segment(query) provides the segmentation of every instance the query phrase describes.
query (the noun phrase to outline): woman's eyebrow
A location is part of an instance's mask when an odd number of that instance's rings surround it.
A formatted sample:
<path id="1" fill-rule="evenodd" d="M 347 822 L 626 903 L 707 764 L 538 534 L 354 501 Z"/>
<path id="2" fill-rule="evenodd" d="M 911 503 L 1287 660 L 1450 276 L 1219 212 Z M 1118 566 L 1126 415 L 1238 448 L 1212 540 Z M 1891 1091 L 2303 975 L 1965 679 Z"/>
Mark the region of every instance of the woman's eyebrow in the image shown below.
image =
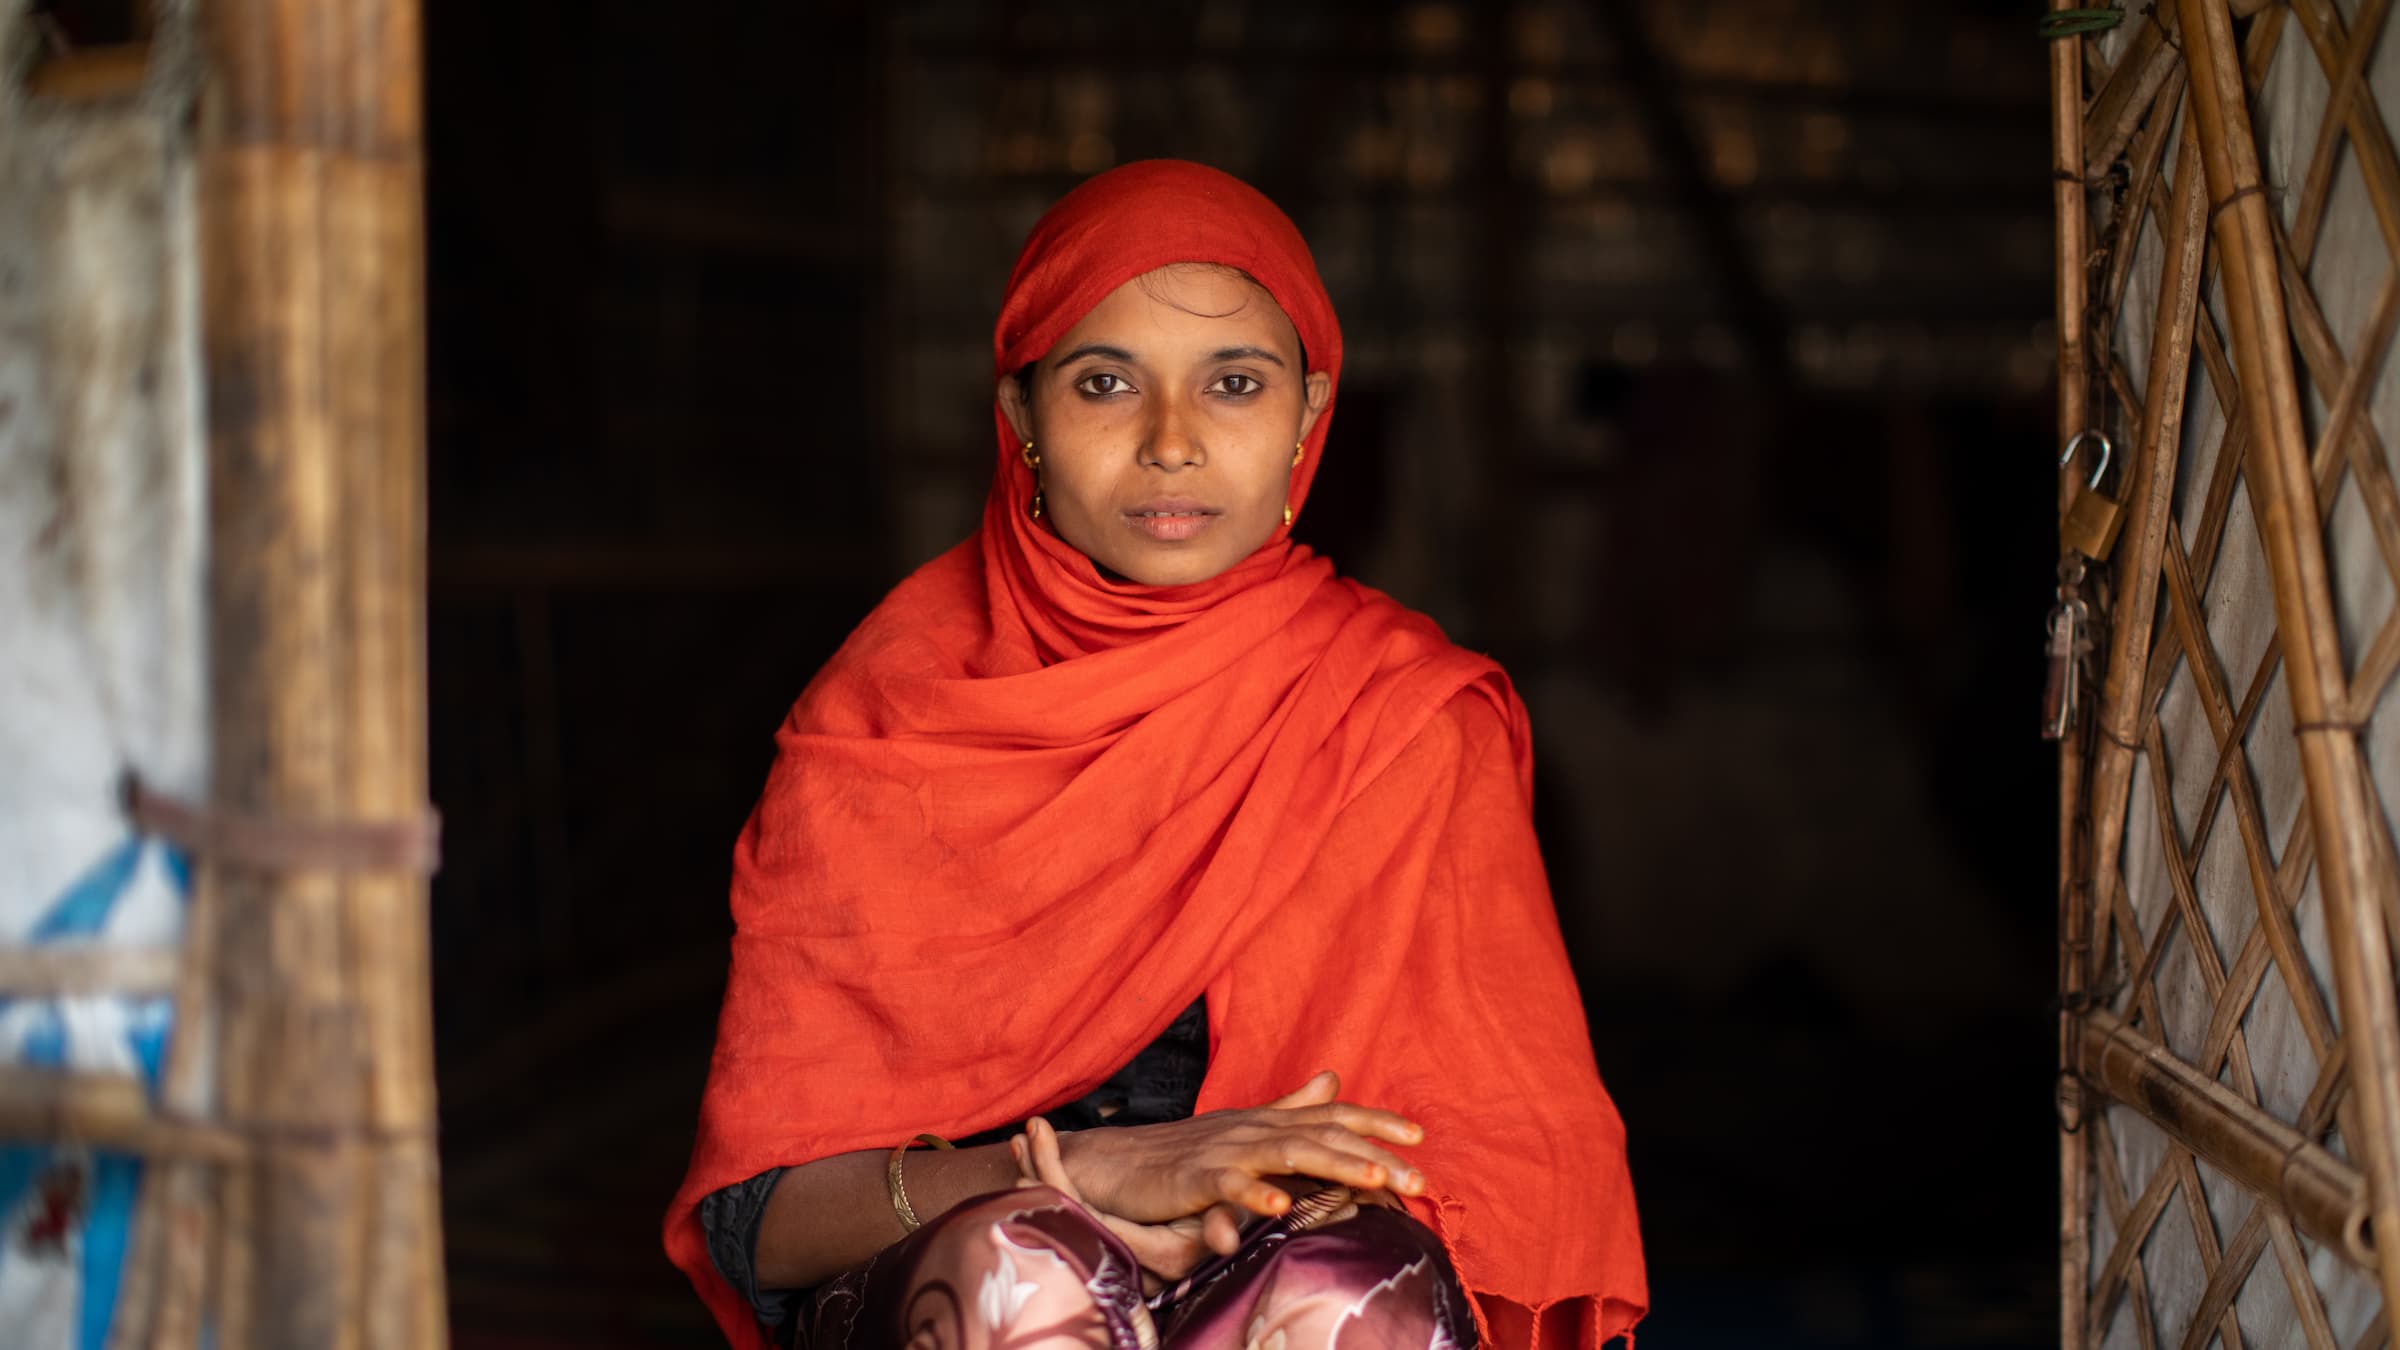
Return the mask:
<path id="1" fill-rule="evenodd" d="M 1099 343 L 1086 343 L 1071 350 L 1059 358 L 1055 364 L 1061 367 L 1085 360 L 1110 360 L 1132 363 L 1137 359 L 1126 349 Z"/>
<path id="2" fill-rule="evenodd" d="M 1287 364 L 1277 355 L 1268 349 L 1252 345 L 1223 348 L 1213 353 L 1210 360 L 1214 362 L 1245 360 L 1260 360 L 1280 366 Z"/>

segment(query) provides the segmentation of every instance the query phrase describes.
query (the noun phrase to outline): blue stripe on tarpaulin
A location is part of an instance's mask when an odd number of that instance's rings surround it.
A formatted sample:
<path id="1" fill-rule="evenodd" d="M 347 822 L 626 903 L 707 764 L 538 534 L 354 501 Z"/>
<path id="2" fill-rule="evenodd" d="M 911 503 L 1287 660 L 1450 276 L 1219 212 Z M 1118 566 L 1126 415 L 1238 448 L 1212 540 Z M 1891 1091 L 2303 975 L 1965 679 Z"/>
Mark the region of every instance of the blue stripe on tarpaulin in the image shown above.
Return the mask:
<path id="1" fill-rule="evenodd" d="M 119 1292 L 142 1171 L 139 1158 L 103 1153 L 90 1155 L 82 1196 L 78 1268 L 79 1284 L 74 1342 L 78 1350 L 105 1350 Z M 179 899 L 189 895 L 191 862 L 180 850 L 133 835 L 72 882 L 23 939 L 35 944 L 98 939 L 139 871 L 144 848 L 156 846 L 161 869 Z M 144 1082 L 156 1089 L 172 1024 L 171 1003 L 162 998 L 138 1000 L 131 1012 L 125 1038 Z M 0 1216 L 18 1212 L 56 1157 L 56 1150 L 43 1145 L 0 1145 Z M 27 1066 L 61 1068 L 67 1064 L 67 1027 L 56 1003 L 27 1010 L 29 1025 L 13 1056 Z M 0 1009 L 16 1001 L 0 997 Z"/>
<path id="2" fill-rule="evenodd" d="M 78 1350 L 105 1350 L 119 1288 L 142 1166 L 137 1158 L 103 1153 L 92 1160 L 81 1254 L 82 1289 L 78 1313 Z"/>
<path id="3" fill-rule="evenodd" d="M 136 1015 L 136 1020 L 128 1034 L 131 1047 L 140 1066 L 142 1078 L 154 1090 L 160 1081 L 165 1053 L 172 1025 L 172 1007 L 166 998 L 143 1000 L 145 1006 Z"/>
<path id="4" fill-rule="evenodd" d="M 93 1157 L 87 1214 L 82 1243 L 82 1288 L 78 1314 L 78 1350 L 106 1350 L 119 1291 L 144 1164 L 140 1158 L 104 1152 Z M 172 1021 L 172 1006 L 166 998 L 143 999 L 128 1030 L 128 1040 L 146 1084 L 154 1091 L 158 1086 Z"/>
<path id="5" fill-rule="evenodd" d="M 99 935 L 138 867 L 144 842 L 139 836 L 131 836 L 68 887 L 69 888 L 27 935 L 27 941 L 38 944 L 69 939 L 89 939 Z"/>
<path id="6" fill-rule="evenodd" d="M 47 1163 L 50 1151 L 48 1147 L 28 1144 L 0 1144 L 0 1215 L 13 1215 L 43 1166 Z"/>
<path id="7" fill-rule="evenodd" d="M 18 1049 L 18 1061 L 29 1067 L 46 1068 L 63 1068 L 66 1061 L 66 1030 L 64 1018 L 55 1005 L 37 1009 L 32 1015 L 32 1027 L 26 1033 Z"/>

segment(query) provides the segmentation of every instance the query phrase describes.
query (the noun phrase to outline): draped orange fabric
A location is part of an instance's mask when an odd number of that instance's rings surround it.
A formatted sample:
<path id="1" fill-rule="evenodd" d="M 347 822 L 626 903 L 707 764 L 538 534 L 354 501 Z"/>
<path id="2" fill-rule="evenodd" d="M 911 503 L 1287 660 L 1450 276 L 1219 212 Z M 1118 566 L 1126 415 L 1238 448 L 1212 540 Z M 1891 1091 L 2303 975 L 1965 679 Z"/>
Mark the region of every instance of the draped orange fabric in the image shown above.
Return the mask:
<path id="1" fill-rule="evenodd" d="M 710 1267 L 695 1209 L 709 1192 L 764 1171 L 932 1132 L 957 1137 L 1026 1118 L 1089 1093 L 1205 994 L 1213 1043 L 1199 1110 L 1259 1105 L 1332 1066 L 1347 1098 L 1408 1113 L 1429 1130 L 1414 1156 L 1434 1195 L 1411 1206 L 1441 1233 L 1482 1315 L 1508 1304 L 1593 1345 L 1631 1327 L 1647 1299 L 1621 1123 L 1596 1074 L 1529 823 L 1530 743 L 1522 707 L 1497 665 L 1451 645 L 1429 620 L 1350 580 L 1282 532 L 1222 576 L 1173 589 L 1112 582 L 1028 514 L 1033 483 L 998 415 L 994 482 L 979 532 L 897 586 L 808 687 L 778 734 L 779 758 L 734 854 L 732 969 L 689 1172 L 665 1219 L 665 1244 L 738 1346 L 761 1343 L 747 1305 Z M 1033 362 L 1119 284 L 1174 261 L 1229 263 L 1262 284 L 1295 323 L 1311 367 L 1340 380 L 1342 336 L 1308 250 L 1282 212 L 1240 181 L 1195 164 L 1152 160 L 1101 174 L 1064 198 L 1036 225 L 1011 277 L 994 338 L 996 377 Z M 1329 415 L 1318 418 L 1291 492 L 1297 510 L 1320 458 Z"/>

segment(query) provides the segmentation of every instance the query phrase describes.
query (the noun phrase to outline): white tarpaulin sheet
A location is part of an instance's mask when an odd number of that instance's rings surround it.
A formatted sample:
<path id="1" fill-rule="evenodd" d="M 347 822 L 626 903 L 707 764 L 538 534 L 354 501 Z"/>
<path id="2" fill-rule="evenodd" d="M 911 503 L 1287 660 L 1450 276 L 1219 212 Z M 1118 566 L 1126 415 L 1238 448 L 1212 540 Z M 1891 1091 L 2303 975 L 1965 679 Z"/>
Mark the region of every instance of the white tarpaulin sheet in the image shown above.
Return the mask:
<path id="1" fill-rule="evenodd" d="M 0 76 L 0 692 L 0 944 L 103 943 L 155 949 L 177 940 L 187 883 L 186 861 L 161 842 L 136 835 L 118 805 L 118 783 L 129 770 L 172 794 L 198 797 L 204 784 L 203 510 L 191 157 L 185 120 L 157 90 L 114 106 L 56 109 L 27 104 Z M 105 1345 L 142 1169 L 140 1160 L 71 1147 L 0 1143 L 0 1343 L 32 1350 Z M 0 991 L 0 1062 L 142 1076 L 155 1084 L 171 1022 L 164 998 L 13 998 Z M 20 0 L 0 0 L 0 51 L 23 20 Z"/>

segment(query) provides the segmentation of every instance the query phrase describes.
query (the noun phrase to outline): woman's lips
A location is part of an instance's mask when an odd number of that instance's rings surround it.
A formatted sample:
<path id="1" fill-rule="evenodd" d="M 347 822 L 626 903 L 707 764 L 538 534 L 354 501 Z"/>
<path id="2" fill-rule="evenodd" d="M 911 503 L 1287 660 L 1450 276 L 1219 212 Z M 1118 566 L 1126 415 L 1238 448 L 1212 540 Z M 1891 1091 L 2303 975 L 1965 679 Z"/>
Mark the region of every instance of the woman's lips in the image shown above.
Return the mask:
<path id="1" fill-rule="evenodd" d="M 1125 512 L 1126 518 L 1135 529 L 1160 542 L 1178 542 L 1191 539 L 1206 529 L 1222 514 L 1220 510 L 1190 500 L 1170 499 L 1144 503 Z"/>

